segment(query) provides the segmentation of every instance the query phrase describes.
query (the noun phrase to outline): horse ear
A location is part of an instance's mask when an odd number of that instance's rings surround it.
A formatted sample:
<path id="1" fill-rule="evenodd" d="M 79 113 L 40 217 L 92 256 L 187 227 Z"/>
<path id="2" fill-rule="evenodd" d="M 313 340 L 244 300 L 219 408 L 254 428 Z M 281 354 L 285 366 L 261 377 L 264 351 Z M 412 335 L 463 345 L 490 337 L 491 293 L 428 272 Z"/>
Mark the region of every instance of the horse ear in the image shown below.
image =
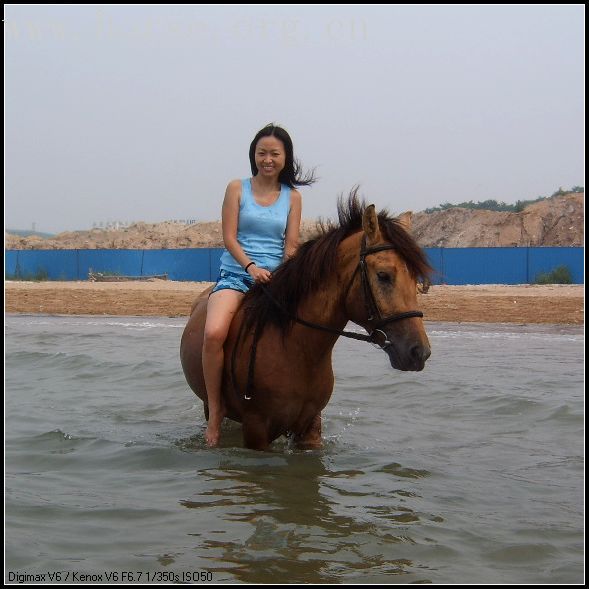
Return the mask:
<path id="1" fill-rule="evenodd" d="M 403 213 L 397 218 L 397 219 L 402 227 L 407 231 L 409 232 L 411 230 L 412 226 L 412 219 L 413 213 L 412 211 L 408 211 Z"/>
<path id="2" fill-rule="evenodd" d="M 377 215 L 375 211 L 375 207 L 373 204 L 366 207 L 363 217 L 362 226 L 367 238 L 367 246 L 378 243 L 380 240 L 380 232 Z"/>

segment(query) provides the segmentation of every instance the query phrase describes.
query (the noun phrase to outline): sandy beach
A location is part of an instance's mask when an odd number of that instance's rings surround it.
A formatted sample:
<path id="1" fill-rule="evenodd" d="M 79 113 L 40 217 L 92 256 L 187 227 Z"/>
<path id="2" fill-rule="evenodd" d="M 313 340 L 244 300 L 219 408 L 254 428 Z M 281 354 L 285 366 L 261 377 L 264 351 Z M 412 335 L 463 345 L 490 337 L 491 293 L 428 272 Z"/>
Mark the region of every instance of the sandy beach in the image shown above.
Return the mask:
<path id="1" fill-rule="evenodd" d="M 189 315 L 192 303 L 211 284 L 202 282 L 179 282 L 156 280 L 148 282 L 103 283 L 99 282 L 31 282 L 5 281 L 5 312 L 75 315 L 158 316 L 176 317 Z M 584 285 L 523 285 L 515 286 L 493 285 L 457 286 L 436 285 L 431 287 L 428 293 L 419 295 L 419 304 L 427 321 L 510 323 L 543 323 L 579 325 L 584 323 Z"/>

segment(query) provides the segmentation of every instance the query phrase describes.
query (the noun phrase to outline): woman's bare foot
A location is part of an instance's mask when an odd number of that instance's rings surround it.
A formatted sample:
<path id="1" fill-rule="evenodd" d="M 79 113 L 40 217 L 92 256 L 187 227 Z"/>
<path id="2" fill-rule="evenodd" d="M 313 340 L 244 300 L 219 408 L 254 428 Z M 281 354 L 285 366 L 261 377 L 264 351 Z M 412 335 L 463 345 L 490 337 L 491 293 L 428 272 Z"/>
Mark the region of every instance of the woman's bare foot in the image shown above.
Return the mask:
<path id="1" fill-rule="evenodd" d="M 208 447 L 212 448 L 218 446 L 219 444 L 221 425 L 224 417 L 224 413 L 220 413 L 220 415 L 214 416 L 210 413 L 207 426 L 205 433 L 205 440 Z"/>

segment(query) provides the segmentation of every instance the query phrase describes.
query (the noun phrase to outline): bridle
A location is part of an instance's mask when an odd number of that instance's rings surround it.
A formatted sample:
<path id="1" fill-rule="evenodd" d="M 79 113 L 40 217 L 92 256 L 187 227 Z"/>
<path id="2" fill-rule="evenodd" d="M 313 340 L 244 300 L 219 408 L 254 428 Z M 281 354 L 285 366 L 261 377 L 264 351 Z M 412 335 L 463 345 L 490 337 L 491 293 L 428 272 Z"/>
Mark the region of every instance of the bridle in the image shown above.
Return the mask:
<path id="1" fill-rule="evenodd" d="M 368 313 L 367 322 L 373 322 L 372 331 L 368 336 L 368 341 L 375 343 L 374 336 L 377 333 L 381 333 L 385 339 L 384 345 L 377 344 L 384 349 L 391 344 L 382 328 L 390 323 L 409 318 L 416 317 L 423 318 L 423 312 L 415 310 L 398 313 L 383 317 L 380 311 L 372 290 L 368 276 L 366 257 L 379 252 L 395 249 L 392 245 L 375 246 L 370 248 L 366 247 L 366 238 L 364 235 L 362 243 L 359 263 L 352 277 L 348 290 L 349 291 L 357 273 L 359 272 L 361 277 L 361 283 L 364 295 L 364 302 Z"/>
<path id="2" fill-rule="evenodd" d="M 343 300 L 345 301 L 358 273 L 360 274 L 365 306 L 367 313 L 367 321 L 372 323 L 372 330 L 368 335 L 340 330 L 319 324 L 307 321 L 292 315 L 276 300 L 265 286 L 260 284 L 263 291 L 273 304 L 294 321 L 308 327 L 346 337 L 375 344 L 384 349 L 391 344 L 382 328 L 392 322 L 414 317 L 423 317 L 423 313 L 419 311 L 407 311 L 390 315 L 383 317 L 380 311 L 369 282 L 366 259 L 367 256 L 383 251 L 396 249 L 394 245 L 385 245 L 366 248 L 366 238 L 363 237 L 359 262 L 344 292 Z M 385 341 L 380 345 L 374 335 L 378 333 L 383 334 Z"/>
<path id="3" fill-rule="evenodd" d="M 364 302 L 367 313 L 367 321 L 371 323 L 372 330 L 367 334 L 360 334 L 334 328 L 304 320 L 292 314 L 280 303 L 276 300 L 265 286 L 260 282 L 259 286 L 272 303 L 293 321 L 310 328 L 357 340 L 374 344 L 384 350 L 393 345 L 382 328 L 391 323 L 402 320 L 415 317 L 423 318 L 423 313 L 417 310 L 401 312 L 383 317 L 379 309 L 369 281 L 366 260 L 367 256 L 383 251 L 396 249 L 394 245 L 386 245 L 370 247 L 366 247 L 366 236 L 363 236 L 359 262 L 344 293 L 343 300 L 345 301 L 358 273 L 360 274 L 362 288 L 364 296 Z M 248 377 L 244 398 L 249 401 L 252 396 L 248 396 L 253 380 L 254 368 L 258 341 L 261 331 L 258 327 L 255 329 L 249 364 Z M 234 384 L 237 390 L 236 381 L 233 366 L 238 342 L 237 340 L 234 350 L 232 361 L 232 373 Z M 385 340 L 381 343 L 376 340 L 383 336 Z"/>

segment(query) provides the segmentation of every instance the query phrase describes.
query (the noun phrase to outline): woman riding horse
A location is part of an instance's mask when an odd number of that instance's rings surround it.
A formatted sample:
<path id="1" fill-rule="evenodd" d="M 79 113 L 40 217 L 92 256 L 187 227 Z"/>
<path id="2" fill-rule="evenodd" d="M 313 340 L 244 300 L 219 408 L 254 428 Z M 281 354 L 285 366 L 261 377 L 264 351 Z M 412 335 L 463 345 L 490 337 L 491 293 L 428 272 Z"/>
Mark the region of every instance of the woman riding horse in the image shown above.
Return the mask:
<path id="1" fill-rule="evenodd" d="M 219 440 L 221 423 L 225 414 L 225 407 L 221 393 L 224 358 L 224 346 L 234 314 L 241 304 L 244 295 L 254 283 L 267 283 L 276 267 L 286 258 L 294 253 L 298 244 L 301 213 L 301 196 L 295 187 L 312 184 L 315 180 L 312 173 L 304 176 L 296 159 L 291 138 L 283 128 L 271 124 L 260 130 L 251 142 L 249 153 L 252 177 L 242 180 L 233 180 L 227 187 L 222 210 L 223 239 L 226 249 L 221 258 L 220 276 L 209 297 L 202 355 L 204 376 L 208 398 L 208 425 L 204 436 L 208 446 L 216 446 Z"/>
<path id="2" fill-rule="evenodd" d="M 373 205 L 366 207 L 353 192 L 347 201 L 338 204 L 339 224 L 324 227 L 322 235 L 301 245 L 296 254 L 277 269 L 269 283 L 255 285 L 245 296 L 232 321 L 224 348 L 222 392 L 227 417 L 243 424 L 244 446 L 263 450 L 280 435 L 291 433 L 300 447 L 318 447 L 321 443 L 321 412 L 328 402 L 333 390 L 332 350 L 338 337 L 342 335 L 376 343 L 387 353 L 392 367 L 401 370 L 421 371 L 431 352 L 421 313 L 417 309 L 416 281 L 429 276 L 431 269 L 422 250 L 408 233 L 410 213 L 396 219 L 383 212 L 377 215 Z M 181 362 L 189 385 L 204 403 L 207 415 L 207 397 L 201 359 L 208 290 L 195 303 L 181 340 Z M 370 335 L 350 334 L 342 330 L 350 320 L 367 329 Z"/>

